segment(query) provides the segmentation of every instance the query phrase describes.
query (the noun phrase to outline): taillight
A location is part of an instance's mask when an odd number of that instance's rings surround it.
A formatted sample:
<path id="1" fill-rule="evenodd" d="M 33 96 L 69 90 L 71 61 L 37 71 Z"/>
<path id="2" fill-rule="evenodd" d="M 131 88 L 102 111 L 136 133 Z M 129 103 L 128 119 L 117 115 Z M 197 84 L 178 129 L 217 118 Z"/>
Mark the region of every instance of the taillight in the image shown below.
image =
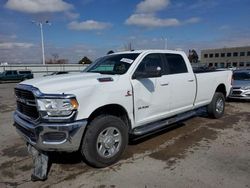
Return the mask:
<path id="1" fill-rule="evenodd" d="M 233 76 L 233 72 L 231 78 L 231 85 L 232 85 L 234 80 Z"/>

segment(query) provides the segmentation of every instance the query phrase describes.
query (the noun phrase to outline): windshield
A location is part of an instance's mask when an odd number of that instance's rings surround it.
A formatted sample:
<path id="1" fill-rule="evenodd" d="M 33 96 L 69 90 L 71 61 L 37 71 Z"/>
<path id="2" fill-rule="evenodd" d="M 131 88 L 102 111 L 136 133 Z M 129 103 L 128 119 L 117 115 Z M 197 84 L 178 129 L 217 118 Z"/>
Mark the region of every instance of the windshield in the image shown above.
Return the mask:
<path id="1" fill-rule="evenodd" d="M 250 80 L 250 72 L 237 72 L 239 73 L 234 73 L 233 78 L 235 80 Z"/>
<path id="2" fill-rule="evenodd" d="M 118 74 L 120 75 L 126 73 L 129 68 L 136 58 L 138 57 L 139 53 L 130 53 L 128 54 L 116 54 L 103 57 L 98 59 L 86 69 L 87 70 L 83 72 L 90 72 L 104 74 Z"/>

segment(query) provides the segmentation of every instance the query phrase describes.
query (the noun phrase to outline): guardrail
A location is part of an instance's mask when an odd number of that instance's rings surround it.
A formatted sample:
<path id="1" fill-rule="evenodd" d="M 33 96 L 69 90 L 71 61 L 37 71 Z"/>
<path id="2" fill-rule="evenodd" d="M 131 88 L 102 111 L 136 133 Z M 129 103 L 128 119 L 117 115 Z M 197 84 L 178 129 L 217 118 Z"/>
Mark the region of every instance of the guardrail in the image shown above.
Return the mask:
<path id="1" fill-rule="evenodd" d="M 34 75 L 34 77 L 41 77 L 41 76 L 49 74 L 53 72 L 61 71 L 76 72 L 80 72 L 84 70 L 87 66 L 88 65 L 76 64 L 48 64 L 44 65 L 36 64 L 11 64 L 7 65 L 0 65 L 0 72 L 2 72 L 6 70 L 31 70 Z"/>

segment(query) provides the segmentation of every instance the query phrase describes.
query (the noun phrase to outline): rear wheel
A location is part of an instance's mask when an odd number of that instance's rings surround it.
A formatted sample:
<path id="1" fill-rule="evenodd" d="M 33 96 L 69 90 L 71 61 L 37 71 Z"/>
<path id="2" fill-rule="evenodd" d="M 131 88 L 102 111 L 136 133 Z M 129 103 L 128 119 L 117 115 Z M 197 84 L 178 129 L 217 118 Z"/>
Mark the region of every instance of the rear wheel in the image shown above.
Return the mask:
<path id="1" fill-rule="evenodd" d="M 219 92 L 215 92 L 215 93 L 211 102 L 207 107 L 208 115 L 213 118 L 221 118 L 223 116 L 225 107 L 225 98 L 223 94 Z"/>
<path id="2" fill-rule="evenodd" d="M 84 136 L 82 145 L 81 152 L 89 164 L 95 167 L 105 167 L 115 163 L 119 160 L 125 149 L 128 142 L 128 128 L 120 118 L 110 115 L 105 116 L 100 116 L 94 119 L 88 126 L 85 136 Z"/>

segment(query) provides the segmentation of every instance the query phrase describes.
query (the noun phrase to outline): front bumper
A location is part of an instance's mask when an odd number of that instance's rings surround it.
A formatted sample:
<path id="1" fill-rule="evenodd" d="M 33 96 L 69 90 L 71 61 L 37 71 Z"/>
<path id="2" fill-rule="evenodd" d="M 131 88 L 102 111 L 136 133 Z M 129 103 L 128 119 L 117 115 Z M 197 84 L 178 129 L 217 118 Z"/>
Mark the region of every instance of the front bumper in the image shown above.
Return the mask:
<path id="1" fill-rule="evenodd" d="M 250 91 L 249 89 L 247 90 L 240 88 L 232 88 L 228 97 L 234 99 L 250 99 Z"/>
<path id="2" fill-rule="evenodd" d="M 43 123 L 35 124 L 28 121 L 22 118 L 15 112 L 14 115 L 14 125 L 17 131 L 24 139 L 27 142 L 33 146 L 37 149 L 41 151 L 59 151 L 72 152 L 78 150 L 80 146 L 83 134 L 87 124 L 87 120 L 76 121 L 69 123 Z"/>

